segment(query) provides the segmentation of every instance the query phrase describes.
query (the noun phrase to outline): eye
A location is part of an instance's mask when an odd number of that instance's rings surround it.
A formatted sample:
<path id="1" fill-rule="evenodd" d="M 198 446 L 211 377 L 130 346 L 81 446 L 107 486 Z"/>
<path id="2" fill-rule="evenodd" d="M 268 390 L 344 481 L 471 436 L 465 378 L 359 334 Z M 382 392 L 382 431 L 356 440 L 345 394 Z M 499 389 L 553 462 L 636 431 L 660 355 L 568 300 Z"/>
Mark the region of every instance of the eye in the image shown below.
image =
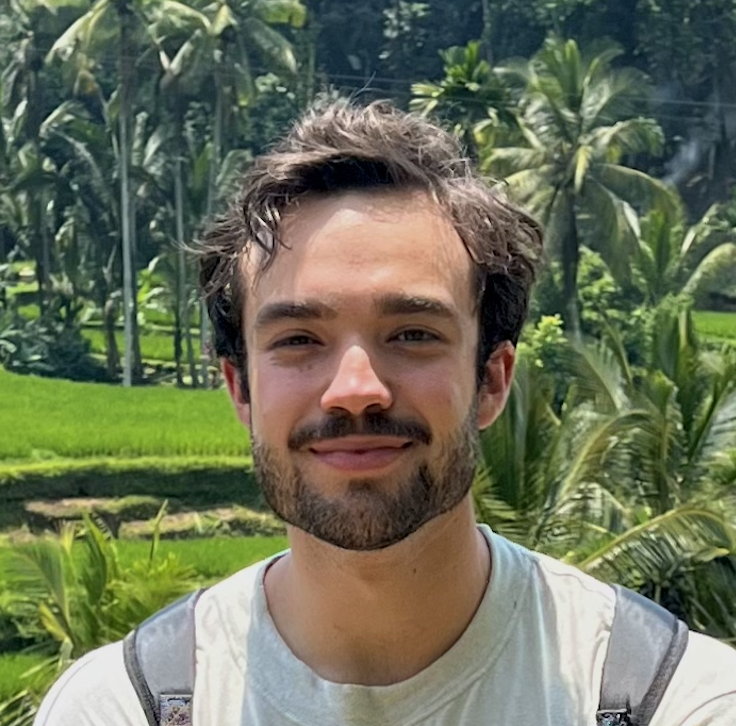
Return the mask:
<path id="1" fill-rule="evenodd" d="M 307 346 L 317 344 L 316 340 L 310 336 L 305 334 L 294 334 L 279 340 L 274 343 L 273 348 L 294 348 Z"/>
<path id="2" fill-rule="evenodd" d="M 426 330 L 420 329 L 408 329 L 400 332 L 395 336 L 395 340 L 402 343 L 423 342 L 434 342 L 440 339 L 437 335 Z"/>

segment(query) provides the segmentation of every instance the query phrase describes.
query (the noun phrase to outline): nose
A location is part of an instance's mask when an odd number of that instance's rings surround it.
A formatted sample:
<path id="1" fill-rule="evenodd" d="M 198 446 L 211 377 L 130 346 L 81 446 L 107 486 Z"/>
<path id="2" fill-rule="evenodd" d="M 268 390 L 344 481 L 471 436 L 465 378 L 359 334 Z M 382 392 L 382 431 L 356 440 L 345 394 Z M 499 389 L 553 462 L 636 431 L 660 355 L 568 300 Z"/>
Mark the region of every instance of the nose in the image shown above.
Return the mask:
<path id="1" fill-rule="evenodd" d="M 325 412 L 339 408 L 355 416 L 359 416 L 371 407 L 389 408 L 392 403 L 392 396 L 388 387 L 378 376 L 367 351 L 359 345 L 353 345 L 344 352 L 329 386 L 321 397 L 321 406 Z"/>

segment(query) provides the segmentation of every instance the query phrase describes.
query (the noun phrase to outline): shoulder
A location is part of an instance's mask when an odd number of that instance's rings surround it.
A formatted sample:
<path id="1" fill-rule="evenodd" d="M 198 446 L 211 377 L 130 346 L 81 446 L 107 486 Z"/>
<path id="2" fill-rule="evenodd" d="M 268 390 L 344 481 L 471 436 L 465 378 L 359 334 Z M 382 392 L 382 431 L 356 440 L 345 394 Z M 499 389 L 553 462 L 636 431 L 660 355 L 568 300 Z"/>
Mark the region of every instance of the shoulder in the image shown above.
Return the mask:
<path id="1" fill-rule="evenodd" d="M 703 634 L 691 632 L 686 652 L 666 691 L 661 706 L 651 726 L 732 726 L 736 721 L 736 650 Z"/>
<path id="2" fill-rule="evenodd" d="M 74 663 L 56 682 L 45 697 L 34 722 L 34 726 L 147 726 L 147 722 L 124 666 L 122 642 L 116 642 L 91 652 Z"/>
<path id="3" fill-rule="evenodd" d="M 248 635 L 254 622 L 269 619 L 263 582 L 265 573 L 269 565 L 278 559 L 283 553 L 256 563 L 215 584 L 203 592 L 197 603 L 195 613 L 195 621 L 197 636 L 197 662 L 204 660 L 207 653 L 230 654 L 235 658 L 235 662 L 239 663 L 242 656 L 241 647 Z"/>
<path id="4" fill-rule="evenodd" d="M 616 598 L 613 588 L 589 575 L 574 566 L 516 544 L 494 533 L 490 533 L 489 538 L 493 557 L 500 570 L 512 573 L 525 572 L 529 574 L 529 585 L 534 599 L 554 612 L 554 618 L 559 623 L 569 620 L 571 625 L 579 628 L 583 620 L 609 629 L 614 614 Z M 509 590 L 512 584 L 512 576 L 504 576 L 504 589 Z M 518 581 L 518 576 L 514 573 L 513 578 Z"/>
<path id="5" fill-rule="evenodd" d="M 260 592 L 263 588 L 264 575 L 269 565 L 285 553 L 279 553 L 273 557 L 257 562 L 220 581 L 204 590 L 197 603 L 196 609 L 197 617 L 197 628 L 201 627 L 205 621 L 213 618 L 217 620 L 233 612 L 237 612 L 239 618 L 248 618 L 253 610 L 257 607 Z"/>

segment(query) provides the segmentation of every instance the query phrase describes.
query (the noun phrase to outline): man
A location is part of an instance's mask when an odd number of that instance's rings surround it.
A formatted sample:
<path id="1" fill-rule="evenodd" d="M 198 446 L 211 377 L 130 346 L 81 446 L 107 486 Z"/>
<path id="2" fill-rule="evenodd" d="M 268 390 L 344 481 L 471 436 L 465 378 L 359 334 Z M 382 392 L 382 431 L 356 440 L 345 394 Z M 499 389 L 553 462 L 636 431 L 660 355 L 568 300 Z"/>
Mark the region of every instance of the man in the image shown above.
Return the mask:
<path id="1" fill-rule="evenodd" d="M 239 419 L 250 429 L 256 473 L 268 503 L 288 523 L 289 552 L 249 568 L 206 591 L 196 603 L 196 679 L 193 704 L 193 724 L 336 726 L 402 724 L 517 726 L 593 725 L 615 604 L 613 590 L 578 571 L 509 543 L 476 523 L 469 491 L 474 474 L 478 431 L 492 424 L 502 411 L 511 383 L 515 352 L 541 250 L 541 235 L 535 223 L 476 177 L 451 137 L 425 121 L 378 102 L 363 109 L 344 104 L 309 114 L 247 173 L 240 198 L 204 242 L 201 270 L 225 380 Z M 36 721 L 41 726 L 146 726 L 117 643 L 84 657 L 53 687 Z M 651 726 L 732 726 L 736 721 L 736 651 L 695 633 Z"/>

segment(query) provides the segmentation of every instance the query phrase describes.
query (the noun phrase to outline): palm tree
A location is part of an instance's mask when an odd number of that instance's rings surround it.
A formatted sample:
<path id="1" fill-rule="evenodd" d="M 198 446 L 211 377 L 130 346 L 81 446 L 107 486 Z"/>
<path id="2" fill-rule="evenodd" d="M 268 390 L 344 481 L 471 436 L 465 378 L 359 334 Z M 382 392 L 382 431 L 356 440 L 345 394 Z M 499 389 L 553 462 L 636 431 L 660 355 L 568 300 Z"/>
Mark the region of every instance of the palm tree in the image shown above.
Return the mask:
<path id="1" fill-rule="evenodd" d="M 582 54 L 575 41 L 551 37 L 529 63 L 511 64 L 499 71 L 510 83 L 519 85 L 519 124 L 526 145 L 485 149 L 485 169 L 504 178 L 518 199 L 530 206 L 546 226 L 551 247 L 559 256 L 562 268 L 565 322 L 574 335 L 580 331 L 576 292 L 579 249 L 583 242 L 601 254 L 618 279 L 626 279 L 628 272 L 627 257 L 636 245 L 636 209 L 655 207 L 669 218 L 674 206 L 671 192 L 663 183 L 622 163 L 627 155 L 659 153 L 664 138 L 655 121 L 637 116 L 634 98 L 647 89 L 646 77 L 632 68 L 614 69 L 611 64 L 621 52 L 617 46 L 608 46 L 590 55 Z"/>
<path id="2" fill-rule="evenodd" d="M 632 258 L 636 284 L 641 287 L 646 304 L 656 306 L 669 295 L 686 295 L 698 303 L 705 302 L 709 293 L 718 292 L 736 278 L 736 203 L 712 205 L 698 222 L 689 227 L 685 224 L 684 215 L 681 211 L 674 223 L 659 212 L 653 211 L 642 220 L 638 248 Z"/>
<path id="3" fill-rule="evenodd" d="M 197 218 L 187 224 L 181 212 L 177 211 L 177 241 L 180 252 L 178 286 L 181 291 L 179 299 L 186 302 L 188 287 L 183 249 L 184 240 L 189 234 L 200 230 L 205 220 L 209 219 L 227 188 L 218 185 L 223 146 L 237 147 L 237 129 L 242 112 L 256 96 L 255 74 L 252 69 L 253 60 L 261 59 L 270 67 L 293 76 L 297 70 L 295 54 L 291 43 L 272 26 L 279 24 L 302 27 L 306 18 L 306 7 L 298 0 L 217 0 L 204 6 L 202 28 L 197 30 L 179 46 L 171 57 L 160 51 L 163 73 L 159 86 L 177 108 L 173 118 L 184 118 L 183 110 L 189 102 L 198 101 L 214 92 L 210 102 L 213 109 L 209 148 L 206 152 L 209 160 L 208 183 L 205 193 L 206 205 Z M 209 334 L 207 312 L 203 304 L 200 311 L 201 337 L 200 375 L 203 385 L 207 385 Z M 177 161 L 174 177 L 176 181 L 176 210 L 180 209 L 187 183 L 181 176 L 184 167 Z M 184 148 L 183 127 L 175 125 L 175 138 L 180 140 L 179 149 Z M 189 313 L 185 305 L 179 315 L 185 326 Z M 197 380 L 196 372 L 190 364 L 192 380 Z M 185 329 L 188 346 L 192 340 Z"/>
<path id="4" fill-rule="evenodd" d="M 444 78 L 438 83 L 413 83 L 410 108 L 425 115 L 433 114 L 451 123 L 456 136 L 461 139 L 471 155 L 478 157 L 479 146 L 493 146 L 502 139 L 508 142 L 509 132 L 517 130 L 510 90 L 502 79 L 482 56 L 481 44 L 477 41 L 470 41 L 466 47 L 454 47 L 440 52 L 444 65 Z"/>
<path id="5" fill-rule="evenodd" d="M 0 168 L 0 180 L 13 199 L 5 199 L 4 204 L 11 228 L 21 205 L 24 226 L 16 229 L 17 235 L 36 267 L 39 309 L 43 312 L 46 308 L 52 269 L 52 256 L 51 243 L 55 231 L 49 223 L 48 205 L 54 201 L 57 181 L 54 176 L 53 164 L 42 149 L 39 134 L 42 121 L 54 105 L 56 93 L 43 71 L 43 48 L 47 40 L 52 13 L 40 2 L 9 0 L 13 40 L 9 61 L 2 70 L 1 86 L 0 116 L 7 116 L 9 135 L 0 134 L 0 154 L 3 158 Z"/>
<path id="6" fill-rule="evenodd" d="M 601 412 L 593 403 L 579 400 L 575 391 L 569 392 L 560 413 L 555 412 L 555 386 L 551 375 L 528 356 L 522 356 L 516 371 L 510 396 L 502 417 L 481 436 L 482 465 L 473 490 L 478 516 L 500 533 L 531 548 L 562 558 L 588 542 L 592 533 L 616 527 L 623 518 L 626 504 L 613 495 L 608 478 L 612 471 L 601 467 L 613 441 L 632 429 L 641 413 L 627 407 L 613 407 Z"/>
<path id="7" fill-rule="evenodd" d="M 115 176 L 115 159 L 109 152 L 113 131 L 108 124 L 102 125 L 93 120 L 78 101 L 66 101 L 55 109 L 42 123 L 40 133 L 45 143 L 54 146 L 61 165 L 58 174 L 68 187 L 74 186 L 75 192 L 70 196 L 71 202 L 67 210 L 65 223 L 77 245 L 79 262 L 76 274 L 90 278 L 85 287 L 90 300 L 102 311 L 103 329 L 105 333 L 108 374 L 112 380 L 119 374 L 119 360 L 115 332 L 120 288 L 116 272 L 119 268 L 119 247 L 115 244 L 120 226 L 119 208 L 108 180 Z"/>
<path id="8" fill-rule="evenodd" d="M 570 343 L 558 353 L 560 364 L 555 374 L 568 383 L 564 404 L 556 414 L 553 407 L 554 376 L 530 360 L 522 361 L 506 411 L 482 437 L 483 467 L 474 488 L 479 517 L 516 541 L 564 559 L 605 580 L 622 582 L 677 610 L 691 625 L 723 637 L 736 638 L 736 612 L 731 595 L 736 582 L 736 355 L 731 350 L 716 354 L 699 350 L 688 310 L 668 302 L 653 315 L 646 338 L 645 367 L 633 369 L 615 332 L 602 344 Z"/>
<path id="9" fill-rule="evenodd" d="M 202 25 L 203 15 L 178 0 L 170 0 L 164 7 L 141 0 L 96 0 L 90 9 L 69 26 L 49 51 L 49 59 L 75 60 L 79 73 L 90 73 L 94 68 L 92 60 L 114 47 L 117 64 L 117 78 L 116 105 L 118 112 L 118 133 L 116 149 L 119 163 L 121 243 L 123 278 L 125 341 L 123 373 L 123 386 L 130 386 L 133 378 L 133 349 L 137 344 L 135 317 L 135 270 L 133 256 L 134 247 L 135 211 L 131 192 L 130 165 L 132 134 L 133 91 L 136 80 L 136 52 L 156 50 L 159 33 L 165 32 L 164 28 L 176 27 L 181 32 Z"/>

